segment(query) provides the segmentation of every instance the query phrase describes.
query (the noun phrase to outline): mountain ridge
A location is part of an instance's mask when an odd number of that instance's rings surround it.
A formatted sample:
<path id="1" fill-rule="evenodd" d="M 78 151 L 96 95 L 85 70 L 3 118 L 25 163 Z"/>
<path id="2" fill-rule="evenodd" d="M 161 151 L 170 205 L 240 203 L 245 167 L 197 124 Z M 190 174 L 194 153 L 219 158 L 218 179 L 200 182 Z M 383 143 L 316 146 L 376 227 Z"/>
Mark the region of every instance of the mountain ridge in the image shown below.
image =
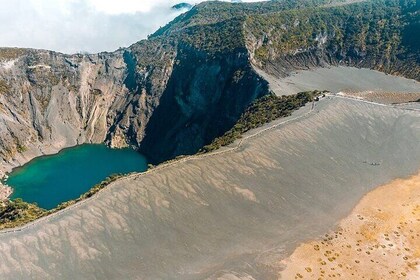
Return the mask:
<path id="1" fill-rule="evenodd" d="M 269 93 L 268 83 L 253 68 L 259 68 L 280 78 L 296 70 L 335 65 L 366 67 L 419 80 L 418 50 L 413 42 L 407 42 L 405 34 L 417 30 L 418 11 L 409 9 L 416 1 L 399 2 L 390 0 L 370 1 L 333 7 L 317 7 L 328 5 L 331 1 L 317 0 L 301 2 L 279 1 L 242 4 L 211 2 L 199 4 L 149 37 L 128 47 L 111 52 L 68 55 L 44 50 L 0 49 L 0 85 L 1 119 L 0 154 L 7 169 L 20 164 L 35 156 L 53 152 L 65 147 L 88 142 L 104 142 L 113 147 L 133 146 L 146 154 L 155 164 L 182 154 L 192 154 L 231 128 L 253 100 Z M 384 48 L 362 50 L 367 41 L 357 41 L 351 35 L 334 42 L 333 29 L 349 35 L 351 26 L 343 18 L 353 19 L 355 28 L 384 26 L 395 29 L 395 37 L 383 39 L 393 45 L 391 56 L 383 55 Z M 274 33 L 269 30 L 275 26 L 284 33 Z M 292 41 L 293 32 L 303 35 Z M 370 32 L 367 40 L 381 33 Z M 312 25 L 307 15 L 318 21 Z M 415 26 L 406 32 L 407 23 Z M 368 17 L 369 13 L 374 14 L 373 19 Z M 358 34 L 356 29 L 350 34 Z M 387 12 L 394 16 L 389 18 Z"/>
<path id="2" fill-rule="evenodd" d="M 294 106 L 293 97 L 273 97 L 266 73 L 275 79 L 313 68 L 336 66 L 327 70 L 341 72 L 332 78 L 368 85 L 369 90 L 388 77 L 375 71 L 363 70 L 364 76 L 339 71 L 348 66 L 373 68 L 389 73 L 419 79 L 419 66 L 415 39 L 406 41 L 407 35 L 416 34 L 418 10 L 404 8 L 417 2 L 383 0 L 338 7 L 306 7 L 285 10 L 281 2 L 276 13 L 232 16 L 222 14 L 225 4 L 214 10 L 216 20 L 207 24 L 194 24 L 202 19 L 191 11 L 184 26 L 177 24 L 162 30 L 165 34 L 152 37 L 111 53 L 66 55 L 48 51 L 9 49 L 0 49 L 0 174 L 33 158 L 79 144 L 104 142 L 113 147 L 132 146 L 147 155 L 156 163 L 184 154 L 194 153 L 215 137 L 231 130 L 203 150 L 210 151 L 231 143 L 244 132 L 276 117 L 279 113 L 285 117 L 243 135 L 242 139 L 214 153 L 177 159 L 145 172 L 109 178 L 75 201 L 64 203 L 54 214 L 21 227 L 1 232 L 0 271 L 2 278 L 82 279 L 86 278 L 121 279 L 278 279 L 284 267 L 282 262 L 300 243 L 324 234 L 337 224 L 367 191 L 390 180 L 418 172 L 420 153 L 419 103 L 394 105 L 400 98 L 388 98 L 390 105 L 367 101 L 376 96 L 330 94 L 288 116 Z M 3 217 L 14 224 L 41 216 L 36 207 L 18 200 L 2 206 Z M 245 108 L 261 95 L 261 103 L 254 103 L 238 122 Z M 368 268 L 384 271 L 381 262 Z M 260 6 L 236 4 L 235 9 Z M 372 48 L 373 41 L 379 37 L 378 48 Z M 406 85 L 414 80 L 401 79 Z M 277 105 L 276 100 L 287 101 Z M 59 209 L 77 202 L 64 210 Z"/>

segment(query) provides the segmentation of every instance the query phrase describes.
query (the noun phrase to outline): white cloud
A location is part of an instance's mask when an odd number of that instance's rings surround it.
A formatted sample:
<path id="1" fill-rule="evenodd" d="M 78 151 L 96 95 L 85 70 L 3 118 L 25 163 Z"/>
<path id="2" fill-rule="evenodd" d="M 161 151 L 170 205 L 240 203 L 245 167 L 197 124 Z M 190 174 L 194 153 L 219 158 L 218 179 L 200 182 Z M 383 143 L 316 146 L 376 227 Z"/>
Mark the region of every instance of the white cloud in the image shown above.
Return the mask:
<path id="1" fill-rule="evenodd" d="M 17 47 L 25 47 L 50 49 L 67 53 L 73 53 L 81 51 L 94 52 L 115 50 L 119 47 L 124 47 L 142 39 L 177 16 L 181 12 L 172 10 L 171 6 L 184 0 L 57 0 L 0 0 L 0 46 Z M 194 3 L 202 2 L 199 0 L 184 1 Z M 254 0 L 247 0 L 243 2 L 250 2 Z"/>
<path id="2" fill-rule="evenodd" d="M 109 14 L 133 13 L 140 12 L 144 13 L 149 12 L 156 6 L 161 4 L 165 1 L 142 0 L 143 1 L 135 0 L 125 0 L 113 1 L 93 0 L 89 0 L 90 4 L 94 6 L 97 10 Z M 172 1 L 166 1 L 167 2 L 174 2 Z"/>
<path id="3" fill-rule="evenodd" d="M 115 1 L 93 0 L 88 1 L 99 11 L 109 14 L 131 13 L 140 12 L 150 12 L 154 8 L 160 6 L 171 6 L 184 1 L 182 1 L 174 0 L 123 0 Z M 188 1 L 185 1 L 189 3 L 194 4 L 201 2 L 201 0 L 192 0 Z M 259 0 L 245 0 L 242 2 L 254 2 Z"/>

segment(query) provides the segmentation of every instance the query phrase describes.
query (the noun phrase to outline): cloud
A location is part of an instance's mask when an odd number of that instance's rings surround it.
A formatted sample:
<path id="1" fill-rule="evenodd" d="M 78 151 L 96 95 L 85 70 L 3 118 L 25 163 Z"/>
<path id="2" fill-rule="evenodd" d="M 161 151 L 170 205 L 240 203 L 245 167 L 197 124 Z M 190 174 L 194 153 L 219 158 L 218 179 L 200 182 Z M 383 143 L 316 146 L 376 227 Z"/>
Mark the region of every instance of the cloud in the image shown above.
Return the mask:
<path id="1" fill-rule="evenodd" d="M 123 0 L 115 1 L 93 0 L 88 1 L 98 10 L 108 14 L 132 13 L 137 12 L 150 12 L 154 8 L 160 6 L 172 6 L 179 3 L 184 1 L 174 0 Z M 198 3 L 203 1 L 201 0 L 187 0 L 188 3 L 193 4 Z M 255 2 L 259 0 L 242 0 L 242 2 Z"/>
<path id="2" fill-rule="evenodd" d="M 0 46 L 17 47 L 24 47 L 49 49 L 66 53 L 112 51 L 120 47 L 124 47 L 144 38 L 180 14 L 182 12 L 172 10 L 171 6 L 183 1 L 175 0 L 43 0 L 0 0 Z M 194 4 L 202 1 L 197 0 L 185 1 Z"/>

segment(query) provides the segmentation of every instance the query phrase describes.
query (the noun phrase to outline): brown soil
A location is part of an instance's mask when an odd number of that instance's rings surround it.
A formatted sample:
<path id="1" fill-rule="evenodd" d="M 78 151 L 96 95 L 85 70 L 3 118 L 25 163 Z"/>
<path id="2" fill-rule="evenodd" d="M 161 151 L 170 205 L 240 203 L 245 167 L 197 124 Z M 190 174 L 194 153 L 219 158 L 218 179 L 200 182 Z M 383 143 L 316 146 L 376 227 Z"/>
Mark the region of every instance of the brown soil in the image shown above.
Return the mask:
<path id="1" fill-rule="evenodd" d="M 414 279 L 420 279 L 420 183 L 420 173 L 408 179 L 397 179 L 388 184 L 378 188 L 365 196 L 354 210 L 351 215 L 342 221 L 337 230 L 325 235 L 323 239 L 304 244 L 297 248 L 291 257 L 281 262 L 287 267 L 279 274 L 280 279 Z"/>

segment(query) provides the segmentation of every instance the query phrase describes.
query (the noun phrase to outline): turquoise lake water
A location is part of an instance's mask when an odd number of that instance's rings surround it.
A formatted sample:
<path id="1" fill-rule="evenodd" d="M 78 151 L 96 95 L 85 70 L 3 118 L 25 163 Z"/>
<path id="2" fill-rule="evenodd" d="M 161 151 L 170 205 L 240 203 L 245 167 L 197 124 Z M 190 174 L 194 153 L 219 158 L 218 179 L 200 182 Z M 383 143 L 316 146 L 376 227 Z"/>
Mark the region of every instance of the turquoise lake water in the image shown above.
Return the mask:
<path id="1" fill-rule="evenodd" d="M 77 198 L 110 175 L 120 173 L 141 172 L 147 170 L 147 161 L 145 157 L 139 153 L 131 149 L 111 149 L 103 145 L 95 145 L 87 144 L 71 148 L 65 149 L 55 155 L 39 157 L 35 159 L 23 166 L 15 169 L 10 174 L 6 184 L 12 187 L 14 191 L 11 198 L 21 198 L 27 202 L 35 202 L 41 207 L 47 209 L 51 209 L 63 202 Z"/>

